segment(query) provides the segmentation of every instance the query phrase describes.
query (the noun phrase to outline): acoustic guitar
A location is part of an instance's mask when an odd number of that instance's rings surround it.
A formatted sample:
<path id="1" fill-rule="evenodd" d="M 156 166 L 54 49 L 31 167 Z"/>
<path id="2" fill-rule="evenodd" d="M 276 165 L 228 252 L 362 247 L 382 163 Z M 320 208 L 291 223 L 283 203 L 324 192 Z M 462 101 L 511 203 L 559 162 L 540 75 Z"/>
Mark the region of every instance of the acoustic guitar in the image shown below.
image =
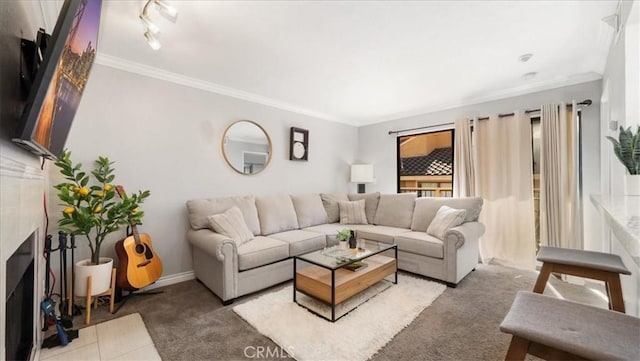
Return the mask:
<path id="1" fill-rule="evenodd" d="M 163 270 L 161 260 L 153 250 L 150 236 L 147 234 L 139 233 L 135 222 L 130 222 L 131 231 L 131 235 L 116 243 L 115 248 L 118 259 L 117 275 L 116 279 L 117 286 L 124 290 L 133 291 L 147 286 L 158 280 L 161 275 Z M 118 194 L 121 198 L 126 196 L 122 187 L 117 185 L 116 189 Z"/>

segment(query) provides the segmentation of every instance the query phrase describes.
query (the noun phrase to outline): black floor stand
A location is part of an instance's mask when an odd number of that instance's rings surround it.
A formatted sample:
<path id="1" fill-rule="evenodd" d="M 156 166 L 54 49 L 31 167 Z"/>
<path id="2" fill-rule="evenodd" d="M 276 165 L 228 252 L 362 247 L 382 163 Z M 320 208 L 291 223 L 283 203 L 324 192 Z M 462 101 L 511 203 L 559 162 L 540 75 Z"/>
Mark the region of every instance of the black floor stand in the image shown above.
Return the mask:
<path id="1" fill-rule="evenodd" d="M 113 313 L 113 314 L 117 313 L 120 308 L 125 305 L 126 302 L 131 298 L 137 296 L 147 296 L 159 294 L 164 293 L 164 291 L 152 291 L 138 292 L 138 290 L 134 291 L 130 291 L 126 296 L 122 296 L 122 289 L 118 288 L 116 288 L 116 302 L 119 302 Z"/>

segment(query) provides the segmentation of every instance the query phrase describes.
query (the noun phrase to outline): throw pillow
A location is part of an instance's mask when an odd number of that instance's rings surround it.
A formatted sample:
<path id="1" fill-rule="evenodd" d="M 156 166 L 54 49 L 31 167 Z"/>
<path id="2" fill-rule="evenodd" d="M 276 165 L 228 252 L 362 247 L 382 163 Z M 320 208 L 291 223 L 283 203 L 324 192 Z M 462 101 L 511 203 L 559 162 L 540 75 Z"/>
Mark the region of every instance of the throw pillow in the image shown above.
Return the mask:
<path id="1" fill-rule="evenodd" d="M 338 193 L 332 194 L 321 193 L 321 198 L 328 218 L 327 222 L 330 223 L 340 222 L 340 215 L 338 203 L 340 201 L 350 201 L 346 194 L 342 193 Z"/>
<path id="2" fill-rule="evenodd" d="M 321 224 L 326 224 L 328 217 L 319 194 L 304 194 L 302 195 L 291 195 L 291 199 L 293 203 L 298 220 L 299 228 L 304 228 Z"/>
<path id="3" fill-rule="evenodd" d="M 370 225 L 374 223 L 375 216 L 379 201 L 380 195 L 379 191 L 374 193 L 354 194 L 348 194 L 349 201 L 357 201 L 361 199 L 365 199 L 365 212 L 367 217 L 367 221 Z"/>
<path id="4" fill-rule="evenodd" d="M 446 233 L 449 229 L 457 226 L 463 223 L 467 212 L 463 209 L 456 209 L 446 206 L 442 206 L 437 212 L 426 232 L 431 235 L 443 241 Z"/>
<path id="5" fill-rule="evenodd" d="M 247 242 L 254 238 L 254 234 L 248 229 L 241 211 L 237 206 L 233 206 L 223 213 L 209 216 L 208 219 L 210 226 L 215 232 L 225 235 L 235 242 L 237 246 Z"/>
<path id="6" fill-rule="evenodd" d="M 340 201 L 338 202 L 340 213 L 340 224 L 368 224 L 365 209 L 365 200 L 363 199 L 358 201 Z"/>

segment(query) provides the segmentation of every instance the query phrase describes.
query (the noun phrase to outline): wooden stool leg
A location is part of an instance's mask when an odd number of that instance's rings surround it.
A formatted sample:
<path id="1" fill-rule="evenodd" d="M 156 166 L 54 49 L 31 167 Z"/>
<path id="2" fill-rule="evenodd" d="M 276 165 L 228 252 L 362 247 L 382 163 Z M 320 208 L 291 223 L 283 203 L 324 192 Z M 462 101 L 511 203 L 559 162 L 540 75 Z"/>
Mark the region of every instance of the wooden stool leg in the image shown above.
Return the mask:
<path id="1" fill-rule="evenodd" d="M 607 288 L 609 292 L 610 305 L 610 309 L 623 313 L 625 313 L 625 307 L 622 294 L 622 291 L 619 274 L 615 274 L 611 273 L 606 282 Z"/>
<path id="2" fill-rule="evenodd" d="M 88 275 L 87 282 L 87 288 L 86 303 L 86 307 L 85 324 L 89 326 L 91 314 L 91 296 L 92 290 L 91 292 L 92 281 L 92 277 Z"/>
<path id="3" fill-rule="evenodd" d="M 536 293 L 542 294 L 543 293 L 553 267 L 550 263 L 549 263 L 544 262 L 542 266 L 534 287 L 533 292 Z"/>
<path id="4" fill-rule="evenodd" d="M 112 273 L 111 281 L 110 298 L 109 312 L 113 314 L 114 310 L 115 287 L 116 275 L 116 268 L 113 268 Z"/>
<path id="5" fill-rule="evenodd" d="M 516 360 L 521 361 L 525 359 L 530 342 L 530 341 L 523 338 L 517 336 L 513 336 L 508 350 L 504 360 Z"/>

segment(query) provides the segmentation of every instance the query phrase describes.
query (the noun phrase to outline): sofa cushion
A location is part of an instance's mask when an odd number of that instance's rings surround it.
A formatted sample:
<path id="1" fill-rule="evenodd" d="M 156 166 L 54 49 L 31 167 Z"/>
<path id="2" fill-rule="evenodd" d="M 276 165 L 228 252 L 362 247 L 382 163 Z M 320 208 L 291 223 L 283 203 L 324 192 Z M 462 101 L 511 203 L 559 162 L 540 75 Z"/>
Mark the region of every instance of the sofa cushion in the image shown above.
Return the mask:
<path id="1" fill-rule="evenodd" d="M 379 225 L 409 229 L 411 224 L 414 206 L 417 196 L 415 193 L 404 193 L 400 194 L 381 194 L 375 217 L 374 224 Z"/>
<path id="2" fill-rule="evenodd" d="M 350 201 L 346 194 L 342 193 L 337 193 L 331 194 L 321 193 L 320 195 L 326 212 L 328 217 L 327 223 L 334 223 L 340 221 L 340 216 L 338 202 L 341 201 Z"/>
<path id="3" fill-rule="evenodd" d="M 347 227 L 338 223 L 332 223 L 328 224 L 325 224 L 308 227 L 302 230 L 321 234 L 326 236 L 326 242 L 327 246 L 335 245 L 338 244 L 337 233 L 341 230 Z"/>
<path id="4" fill-rule="evenodd" d="M 237 206 L 234 206 L 223 213 L 212 215 L 208 217 L 211 228 L 216 232 L 225 235 L 235 242 L 238 246 L 246 242 L 251 240 L 254 236 L 247 226 L 241 212 Z"/>
<path id="5" fill-rule="evenodd" d="M 394 237 L 400 234 L 404 233 L 409 232 L 409 229 L 403 228 L 383 226 L 366 225 L 358 226 L 353 227 L 356 229 L 356 237 L 388 243 L 394 243 Z"/>
<path id="6" fill-rule="evenodd" d="M 338 201 L 340 212 L 340 224 L 368 224 L 366 215 L 365 210 L 365 201 L 366 200 L 362 199 L 358 201 Z"/>
<path id="7" fill-rule="evenodd" d="M 445 234 L 449 229 L 457 226 L 463 223 L 465 219 L 466 211 L 463 209 L 456 209 L 443 205 L 438 211 L 427 229 L 426 233 L 440 239 L 444 239 Z"/>
<path id="8" fill-rule="evenodd" d="M 374 193 L 354 194 L 348 194 L 349 201 L 355 201 L 363 199 L 365 200 L 365 211 L 367 219 L 367 224 L 374 224 L 375 216 L 379 201 L 380 195 L 379 191 Z"/>
<path id="9" fill-rule="evenodd" d="M 226 197 L 207 199 L 195 199 L 187 201 L 188 216 L 191 227 L 196 230 L 205 228 L 209 228 L 209 222 L 207 218 L 210 215 L 222 213 L 233 206 L 238 206 L 248 227 L 254 235 L 259 235 L 261 231 L 254 196 L 234 196 L 232 197 Z"/>
<path id="10" fill-rule="evenodd" d="M 424 232 L 409 231 L 395 236 L 395 240 L 398 245 L 398 250 L 402 251 L 430 257 L 442 259 L 444 254 L 443 247 L 443 241 Z"/>
<path id="11" fill-rule="evenodd" d="M 262 235 L 269 235 L 274 233 L 286 231 L 299 228 L 296 214 L 294 206 L 290 196 L 286 195 L 272 195 L 270 196 L 260 196 L 256 197 L 256 207 L 258 211 L 259 218 Z"/>
<path id="12" fill-rule="evenodd" d="M 237 248 L 238 254 L 238 269 L 241 271 L 258 267 L 285 259 L 289 257 L 289 244 L 283 241 L 263 236 L 258 236 L 252 240 L 241 245 Z"/>
<path id="13" fill-rule="evenodd" d="M 411 226 L 411 230 L 425 232 L 441 206 L 445 205 L 452 208 L 461 209 L 466 209 L 465 222 L 477 221 L 481 211 L 483 203 L 483 199 L 480 197 L 454 198 L 444 197 L 421 197 L 416 200 L 415 209 L 413 215 Z"/>
<path id="14" fill-rule="evenodd" d="M 288 231 L 272 234 L 268 237 L 289 243 L 289 256 L 294 256 L 303 254 L 324 248 L 326 244 L 326 235 L 314 232 L 299 230 Z"/>
<path id="15" fill-rule="evenodd" d="M 299 227 L 303 228 L 320 224 L 326 224 L 328 219 L 326 212 L 319 194 L 307 194 L 303 195 L 291 195 L 291 199 L 293 203 L 297 217 Z"/>

